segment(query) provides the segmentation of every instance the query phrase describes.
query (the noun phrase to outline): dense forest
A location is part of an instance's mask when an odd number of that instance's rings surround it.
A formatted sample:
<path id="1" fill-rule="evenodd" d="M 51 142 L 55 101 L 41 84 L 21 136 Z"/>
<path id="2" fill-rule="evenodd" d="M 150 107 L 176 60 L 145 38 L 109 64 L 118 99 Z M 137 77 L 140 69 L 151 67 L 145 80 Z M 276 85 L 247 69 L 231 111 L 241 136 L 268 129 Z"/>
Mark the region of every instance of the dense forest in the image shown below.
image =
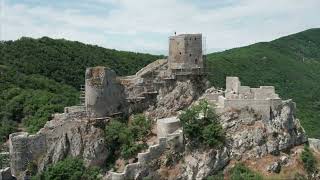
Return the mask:
<path id="1" fill-rule="evenodd" d="M 216 86 L 221 87 L 225 87 L 225 76 L 236 76 L 240 77 L 241 83 L 248 86 L 257 87 L 261 85 L 271 85 L 276 87 L 276 92 L 284 99 L 293 99 L 297 104 L 297 115 L 306 131 L 309 136 L 320 138 L 320 49 L 320 28 L 312 29 L 288 36 L 269 42 L 263 42 L 244 47 L 232 49 L 223 52 L 208 54 L 208 68 L 210 81 Z"/>
<path id="2" fill-rule="evenodd" d="M 53 39 L 46 37 L 36 39 L 24 37 L 15 41 L 2 41 L 0 45 L 1 49 L 0 64 L 0 135 L 3 141 L 8 134 L 19 129 L 24 129 L 30 132 L 35 132 L 44 125 L 46 121 L 50 119 L 52 113 L 64 111 L 62 107 L 79 104 L 79 86 L 84 83 L 84 72 L 86 67 L 99 65 L 108 66 L 115 70 L 118 75 L 128 75 L 133 74 L 152 61 L 164 57 L 147 54 L 119 51 L 62 39 Z M 313 29 L 285 37 L 269 42 L 259 43 L 244 47 L 232 49 L 222 52 L 209 54 L 207 64 L 208 77 L 212 84 L 218 87 L 224 87 L 225 81 L 225 76 L 239 76 L 243 84 L 251 86 L 268 85 L 274 85 L 277 91 L 283 99 L 292 98 L 297 104 L 298 110 L 297 114 L 309 136 L 320 138 L 320 33 L 320 29 Z"/>
<path id="3" fill-rule="evenodd" d="M 20 129 L 33 133 L 37 132 L 46 122 L 51 119 L 51 114 L 55 112 L 62 112 L 65 106 L 75 105 L 79 104 L 79 92 L 80 85 L 84 83 L 85 68 L 98 65 L 107 66 L 115 70 L 118 75 L 129 75 L 133 74 L 141 68 L 153 61 L 163 57 L 147 54 L 129 52 L 113 50 L 91 45 L 87 45 L 79 42 L 69 41 L 62 39 L 57 40 L 46 37 L 36 39 L 24 37 L 15 41 L 1 41 L 0 46 L 1 50 L 0 69 L 0 136 L 2 140 L 6 139 L 9 133 L 16 131 Z"/>

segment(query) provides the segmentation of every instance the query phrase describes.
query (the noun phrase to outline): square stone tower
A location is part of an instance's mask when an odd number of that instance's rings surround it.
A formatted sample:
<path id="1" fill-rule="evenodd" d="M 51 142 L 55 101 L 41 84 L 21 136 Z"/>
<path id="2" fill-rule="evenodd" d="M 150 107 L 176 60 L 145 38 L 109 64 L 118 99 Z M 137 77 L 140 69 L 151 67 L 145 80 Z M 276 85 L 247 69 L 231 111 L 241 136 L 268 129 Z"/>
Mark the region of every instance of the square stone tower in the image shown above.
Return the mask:
<path id="1" fill-rule="evenodd" d="M 173 71 L 177 71 L 181 70 L 186 71 L 198 71 L 203 69 L 202 43 L 202 34 L 182 34 L 178 35 L 169 37 L 169 54 L 168 58 L 169 68 Z"/>

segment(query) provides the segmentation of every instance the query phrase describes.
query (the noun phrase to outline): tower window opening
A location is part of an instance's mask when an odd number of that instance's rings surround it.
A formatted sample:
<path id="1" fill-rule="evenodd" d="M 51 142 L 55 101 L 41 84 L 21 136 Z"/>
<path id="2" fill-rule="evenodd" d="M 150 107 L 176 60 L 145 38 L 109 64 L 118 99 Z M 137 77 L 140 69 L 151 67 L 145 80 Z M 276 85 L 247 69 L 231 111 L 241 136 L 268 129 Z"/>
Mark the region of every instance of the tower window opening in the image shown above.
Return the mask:
<path id="1" fill-rule="evenodd" d="M 189 54 L 190 57 L 193 55 Z"/>
<path id="2" fill-rule="evenodd" d="M 179 52 L 180 55 L 183 53 Z"/>
<path id="3" fill-rule="evenodd" d="M 195 59 L 195 64 L 198 64 L 198 59 Z"/>

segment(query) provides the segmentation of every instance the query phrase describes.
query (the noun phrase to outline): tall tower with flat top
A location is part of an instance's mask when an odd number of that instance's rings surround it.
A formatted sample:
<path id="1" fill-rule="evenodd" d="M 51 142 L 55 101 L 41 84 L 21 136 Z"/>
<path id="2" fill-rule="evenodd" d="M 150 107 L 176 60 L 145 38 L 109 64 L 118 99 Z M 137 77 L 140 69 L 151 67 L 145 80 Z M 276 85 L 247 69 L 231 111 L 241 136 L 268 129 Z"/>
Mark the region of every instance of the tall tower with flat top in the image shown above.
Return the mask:
<path id="1" fill-rule="evenodd" d="M 169 39 L 169 54 L 168 59 L 169 67 L 173 72 L 177 71 L 184 71 L 195 72 L 199 71 L 203 69 L 203 64 L 202 43 L 202 34 L 181 34 L 179 35 L 171 36 Z"/>

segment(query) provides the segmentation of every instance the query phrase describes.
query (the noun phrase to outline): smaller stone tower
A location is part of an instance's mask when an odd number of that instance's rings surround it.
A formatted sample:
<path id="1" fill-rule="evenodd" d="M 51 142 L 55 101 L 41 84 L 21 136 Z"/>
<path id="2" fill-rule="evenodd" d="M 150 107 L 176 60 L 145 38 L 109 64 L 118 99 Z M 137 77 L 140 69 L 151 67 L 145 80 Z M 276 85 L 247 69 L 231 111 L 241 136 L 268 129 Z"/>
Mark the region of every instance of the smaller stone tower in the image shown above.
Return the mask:
<path id="1" fill-rule="evenodd" d="M 203 69 L 202 43 L 202 34 L 180 34 L 182 35 L 171 36 L 169 39 L 169 54 L 168 59 L 169 67 L 173 72 L 177 71 L 183 71 L 196 72 Z"/>
<path id="2" fill-rule="evenodd" d="M 87 113 L 89 117 L 94 117 L 98 118 L 111 116 L 112 114 L 119 113 L 124 113 L 125 105 L 125 100 L 124 89 L 122 85 L 117 81 L 116 77 L 116 73 L 112 70 L 106 67 L 99 66 L 97 67 L 86 68 L 85 85 L 85 104 Z"/>

